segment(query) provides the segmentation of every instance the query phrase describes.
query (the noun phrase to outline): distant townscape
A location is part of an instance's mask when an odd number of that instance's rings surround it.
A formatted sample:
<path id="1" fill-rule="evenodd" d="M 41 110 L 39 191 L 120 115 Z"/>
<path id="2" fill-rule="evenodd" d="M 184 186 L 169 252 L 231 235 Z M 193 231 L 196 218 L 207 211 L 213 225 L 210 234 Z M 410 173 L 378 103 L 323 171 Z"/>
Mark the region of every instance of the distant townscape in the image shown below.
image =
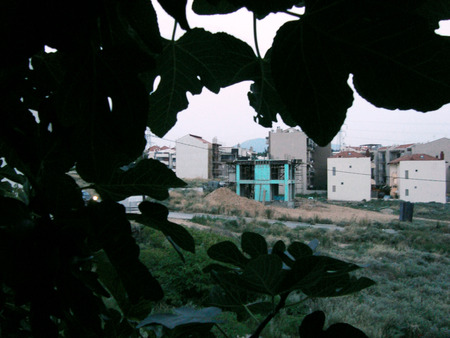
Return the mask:
<path id="1" fill-rule="evenodd" d="M 176 172 L 177 176 L 183 179 L 195 179 L 216 180 L 236 191 L 238 195 L 261 201 L 292 201 L 296 194 L 308 194 L 316 192 L 326 192 L 329 200 L 361 201 L 373 198 L 398 199 L 411 202 L 432 202 L 447 203 L 450 190 L 450 138 L 443 138 L 426 143 L 383 146 L 379 144 L 367 144 L 356 146 L 347 146 L 332 150 L 331 144 L 320 148 L 303 132 L 295 128 L 283 129 L 279 128 L 270 132 L 265 140 L 266 146 L 264 152 L 259 139 L 257 152 L 253 147 L 246 148 L 239 144 L 232 147 L 222 146 L 215 138 L 210 142 L 197 135 L 188 134 L 178 139 L 174 148 L 151 145 L 145 151 L 145 157 L 158 160 Z"/>

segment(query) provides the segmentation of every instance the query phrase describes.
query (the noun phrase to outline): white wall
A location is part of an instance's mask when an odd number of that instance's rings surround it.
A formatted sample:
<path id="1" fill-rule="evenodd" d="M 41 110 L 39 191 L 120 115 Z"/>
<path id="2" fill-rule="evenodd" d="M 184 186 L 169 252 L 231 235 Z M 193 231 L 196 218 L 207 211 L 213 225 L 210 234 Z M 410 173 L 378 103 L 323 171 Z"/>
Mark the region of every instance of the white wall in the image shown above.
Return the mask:
<path id="1" fill-rule="evenodd" d="M 397 172 L 398 178 L 398 195 L 401 200 L 412 202 L 433 202 L 446 203 L 446 166 L 445 161 L 402 161 L 399 163 Z M 407 177 L 406 179 L 406 171 L 408 171 Z"/>
<path id="2" fill-rule="evenodd" d="M 444 159 L 446 163 L 446 178 L 447 182 L 446 187 L 447 193 L 450 193 L 450 138 L 442 138 L 437 140 L 426 143 L 414 145 L 412 151 L 415 154 L 426 154 L 435 157 L 439 158 L 442 150 L 444 154 Z"/>
<path id="3" fill-rule="evenodd" d="M 212 153 L 211 144 L 205 143 L 199 139 L 188 135 L 176 140 L 176 173 L 179 178 L 196 178 L 209 179 L 211 176 L 211 159 Z"/>
<path id="4" fill-rule="evenodd" d="M 328 158 L 327 165 L 328 172 L 327 195 L 329 200 L 355 201 L 371 200 L 371 163 L 369 157 L 363 157 L 361 158 Z"/>

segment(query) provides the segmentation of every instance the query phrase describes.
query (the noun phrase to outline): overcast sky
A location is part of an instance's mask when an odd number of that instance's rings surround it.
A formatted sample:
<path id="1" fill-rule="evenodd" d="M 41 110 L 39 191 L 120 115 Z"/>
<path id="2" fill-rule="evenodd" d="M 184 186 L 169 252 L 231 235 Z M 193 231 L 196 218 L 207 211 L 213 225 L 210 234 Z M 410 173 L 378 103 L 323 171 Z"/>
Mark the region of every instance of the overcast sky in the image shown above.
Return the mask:
<path id="1" fill-rule="evenodd" d="M 249 139 L 267 137 L 270 129 L 274 129 L 278 126 L 287 128 L 282 122 L 274 124 L 272 128 L 263 128 L 252 120 L 256 112 L 248 105 L 247 93 L 251 82 L 244 82 L 221 90 L 219 94 L 214 94 L 205 89 L 200 95 L 193 96 L 188 93 L 189 107 L 178 114 L 178 123 L 162 138 L 166 141 L 153 138 L 151 142 L 161 145 L 175 145 L 171 142 L 187 134 L 199 135 L 210 142 L 215 136 L 223 145 L 231 146 Z M 410 111 L 392 111 L 375 107 L 363 99 L 355 91 L 353 106 L 347 111 L 347 117 L 340 136 L 341 142 L 347 145 L 357 145 L 369 143 L 379 143 L 385 145 L 413 143 L 430 141 L 443 137 L 450 137 L 450 103 L 436 111 L 425 113 Z M 200 16 L 188 11 L 188 20 L 191 27 L 201 27 L 213 33 L 223 31 L 233 35 L 246 42 L 254 48 L 252 14 L 244 9 L 230 15 L 208 16 Z M 263 55 L 270 46 L 277 30 L 285 21 L 294 19 L 293 17 L 285 14 L 270 15 L 262 21 L 258 21 L 258 41 L 260 50 Z M 166 39 L 171 37 L 173 29 L 174 20 L 165 13 L 156 1 L 152 1 L 157 11 L 161 33 Z M 450 36 L 450 21 L 441 22 L 440 34 Z M 178 36 L 184 33 L 178 26 L 177 30 Z M 332 143 L 338 143 L 337 136 Z"/>

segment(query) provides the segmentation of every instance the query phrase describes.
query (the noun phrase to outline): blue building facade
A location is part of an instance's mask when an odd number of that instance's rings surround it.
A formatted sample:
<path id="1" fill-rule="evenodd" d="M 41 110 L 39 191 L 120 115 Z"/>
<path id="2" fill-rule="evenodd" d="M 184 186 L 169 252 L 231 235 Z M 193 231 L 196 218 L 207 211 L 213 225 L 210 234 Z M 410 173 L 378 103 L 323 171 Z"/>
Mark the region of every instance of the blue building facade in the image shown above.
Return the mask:
<path id="1" fill-rule="evenodd" d="M 295 190 L 295 167 L 301 163 L 295 160 L 243 160 L 235 162 L 236 168 L 236 192 L 238 195 L 253 199 L 261 202 L 278 200 L 287 202 L 294 200 Z"/>

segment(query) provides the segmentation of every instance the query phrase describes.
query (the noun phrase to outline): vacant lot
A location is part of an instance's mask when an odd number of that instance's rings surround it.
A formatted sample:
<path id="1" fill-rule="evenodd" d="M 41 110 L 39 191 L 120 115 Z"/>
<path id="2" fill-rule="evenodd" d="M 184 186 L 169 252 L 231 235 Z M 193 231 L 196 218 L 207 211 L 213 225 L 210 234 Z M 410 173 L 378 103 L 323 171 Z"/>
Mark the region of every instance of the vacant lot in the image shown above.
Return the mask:
<path id="1" fill-rule="evenodd" d="M 337 205 L 299 197 L 297 207 L 293 209 L 271 206 L 265 206 L 258 202 L 244 199 L 225 189 L 220 189 L 205 196 L 189 191 L 173 191 L 167 203 L 170 209 L 188 212 L 202 212 L 237 216 L 236 221 L 221 218 L 197 217 L 190 221 L 182 221 L 188 226 L 196 239 L 198 250 L 196 256 L 189 256 L 183 268 L 189 270 L 190 263 L 194 272 L 190 281 L 205 293 L 208 288 L 207 279 L 200 273 L 202 264 L 207 265 L 206 249 L 213 243 L 225 238 L 237 241 L 242 232 L 251 231 L 262 234 L 270 244 L 278 240 L 308 242 L 316 237 L 320 242 L 319 252 L 364 266 L 360 273 L 376 281 L 377 285 L 351 296 L 332 299 L 312 299 L 301 305 L 290 308 L 262 333 L 264 337 L 288 337 L 294 335 L 303 316 L 315 309 L 322 309 L 327 314 L 327 324 L 344 321 L 362 329 L 371 337 L 450 337 L 450 294 L 449 290 L 450 244 L 449 205 L 416 204 L 413 223 L 398 221 L 398 201 L 374 201 Z M 311 228 L 289 228 L 283 225 L 284 220 L 298 220 L 311 223 L 333 223 L 343 227 L 342 232 Z M 223 327 L 232 336 L 248 333 L 254 322 L 238 323 L 231 321 Z M 173 260 L 167 268 L 174 269 L 182 266 L 173 252 Z M 195 297 L 186 301 L 201 305 L 207 305 L 203 292 L 202 300 L 197 302 Z M 185 291 L 188 287 L 182 279 L 176 286 Z M 280 221 L 272 225 L 264 221 L 264 217 Z M 173 276 L 169 276 L 167 283 L 173 283 Z M 252 221 L 245 220 L 244 217 L 252 217 Z"/>

